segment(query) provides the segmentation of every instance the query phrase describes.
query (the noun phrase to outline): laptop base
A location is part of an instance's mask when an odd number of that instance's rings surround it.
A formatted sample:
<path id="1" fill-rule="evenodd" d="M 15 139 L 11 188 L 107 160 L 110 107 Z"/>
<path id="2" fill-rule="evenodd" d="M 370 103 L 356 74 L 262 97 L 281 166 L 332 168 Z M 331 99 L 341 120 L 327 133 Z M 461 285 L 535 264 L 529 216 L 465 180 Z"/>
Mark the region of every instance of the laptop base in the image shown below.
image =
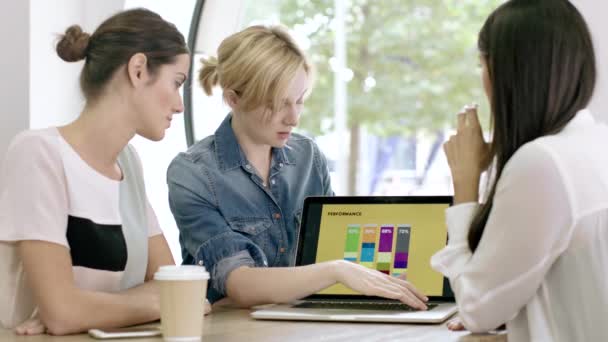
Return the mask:
<path id="1" fill-rule="evenodd" d="M 457 312 L 457 307 L 455 303 L 439 303 L 436 307 L 431 310 L 425 311 L 396 311 L 392 312 L 373 310 L 331 309 L 324 308 L 320 309 L 297 308 L 292 304 L 272 305 L 263 307 L 251 313 L 251 317 L 255 319 L 266 320 L 282 320 L 315 321 L 350 322 L 400 323 L 441 323 L 447 320 Z"/>

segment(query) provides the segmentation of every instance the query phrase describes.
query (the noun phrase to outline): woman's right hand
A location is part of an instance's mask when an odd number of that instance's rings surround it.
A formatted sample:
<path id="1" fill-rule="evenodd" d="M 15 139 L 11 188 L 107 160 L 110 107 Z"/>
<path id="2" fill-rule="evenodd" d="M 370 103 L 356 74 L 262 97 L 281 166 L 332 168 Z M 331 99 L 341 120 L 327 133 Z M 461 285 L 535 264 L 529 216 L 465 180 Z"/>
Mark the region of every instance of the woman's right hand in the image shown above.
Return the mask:
<path id="1" fill-rule="evenodd" d="M 205 316 L 210 314 L 212 311 L 212 306 L 208 300 L 206 299 L 205 298 L 204 309 L 204 314 Z"/>
<path id="2" fill-rule="evenodd" d="M 477 202 L 478 200 L 480 178 L 482 173 L 489 167 L 491 160 L 491 152 L 490 145 L 484 139 L 482 130 L 477 113 L 477 105 L 467 106 L 458 115 L 457 133 L 450 137 L 448 141 L 444 143 L 443 147 L 451 173 L 454 186 L 454 204 L 458 204 L 466 202 Z"/>
<path id="3" fill-rule="evenodd" d="M 343 260 L 335 260 L 335 268 L 336 280 L 348 287 L 364 295 L 371 296 L 376 296 L 398 300 L 414 308 L 425 310 L 427 309 L 426 303 L 428 298 L 407 281 L 381 273 L 379 271 L 370 269 L 355 263 Z"/>
<path id="4" fill-rule="evenodd" d="M 17 335 L 35 335 L 44 334 L 46 331 L 46 327 L 38 317 L 36 316 L 25 321 L 18 325 L 14 330 Z"/>
<path id="5" fill-rule="evenodd" d="M 460 318 L 461 317 L 457 317 L 451 320 L 446 324 L 449 330 L 454 331 L 461 331 L 466 330 Z"/>

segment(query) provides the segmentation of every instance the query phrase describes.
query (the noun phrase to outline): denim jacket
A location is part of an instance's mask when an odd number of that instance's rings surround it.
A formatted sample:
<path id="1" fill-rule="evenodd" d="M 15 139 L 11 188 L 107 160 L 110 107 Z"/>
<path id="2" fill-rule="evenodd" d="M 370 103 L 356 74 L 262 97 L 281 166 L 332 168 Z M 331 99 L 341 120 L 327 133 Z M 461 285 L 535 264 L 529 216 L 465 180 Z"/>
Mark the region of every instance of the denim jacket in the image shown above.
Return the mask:
<path id="1" fill-rule="evenodd" d="M 268 186 L 264 187 L 263 182 L 246 158 L 237 141 L 231 126 L 231 115 L 229 114 L 213 135 L 198 142 L 174 159 L 168 169 L 169 204 L 180 232 L 180 242 L 182 249 L 183 263 L 204 265 L 211 275 L 207 297 L 212 303 L 226 296 L 226 279 L 231 271 L 241 266 L 266 267 L 294 266 L 295 253 L 303 200 L 308 196 L 333 195 L 326 159 L 312 139 L 296 134 L 292 135 L 284 148 L 272 148 L 272 159 Z"/>

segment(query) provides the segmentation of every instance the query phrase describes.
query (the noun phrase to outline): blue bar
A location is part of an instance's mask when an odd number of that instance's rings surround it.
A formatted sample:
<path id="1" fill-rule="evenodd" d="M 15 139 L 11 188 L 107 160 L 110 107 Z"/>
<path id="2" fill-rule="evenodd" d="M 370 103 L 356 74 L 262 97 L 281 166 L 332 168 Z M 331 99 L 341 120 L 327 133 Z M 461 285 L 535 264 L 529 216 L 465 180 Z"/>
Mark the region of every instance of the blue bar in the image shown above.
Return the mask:
<path id="1" fill-rule="evenodd" d="M 374 260 L 374 255 L 375 249 L 371 248 L 362 248 L 361 253 L 361 258 L 360 256 L 361 262 L 373 262 Z"/>
<path id="2" fill-rule="evenodd" d="M 370 248 L 375 249 L 375 243 L 362 243 L 362 248 Z"/>

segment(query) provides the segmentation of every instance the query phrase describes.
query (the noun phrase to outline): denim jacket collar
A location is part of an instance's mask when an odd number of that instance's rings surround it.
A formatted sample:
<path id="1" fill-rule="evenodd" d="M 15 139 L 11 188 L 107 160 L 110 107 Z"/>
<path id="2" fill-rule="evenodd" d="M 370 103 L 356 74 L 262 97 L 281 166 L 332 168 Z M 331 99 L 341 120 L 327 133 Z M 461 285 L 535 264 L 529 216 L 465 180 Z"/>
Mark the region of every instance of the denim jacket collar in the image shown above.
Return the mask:
<path id="1" fill-rule="evenodd" d="M 221 170 L 228 170 L 247 165 L 248 162 L 246 157 L 239 145 L 231 125 L 232 114 L 229 113 L 215 132 L 215 147 L 218 163 Z M 282 148 L 272 148 L 273 164 L 278 164 L 282 163 L 288 165 L 295 165 L 295 161 L 294 154 L 290 146 L 287 145 Z"/>

